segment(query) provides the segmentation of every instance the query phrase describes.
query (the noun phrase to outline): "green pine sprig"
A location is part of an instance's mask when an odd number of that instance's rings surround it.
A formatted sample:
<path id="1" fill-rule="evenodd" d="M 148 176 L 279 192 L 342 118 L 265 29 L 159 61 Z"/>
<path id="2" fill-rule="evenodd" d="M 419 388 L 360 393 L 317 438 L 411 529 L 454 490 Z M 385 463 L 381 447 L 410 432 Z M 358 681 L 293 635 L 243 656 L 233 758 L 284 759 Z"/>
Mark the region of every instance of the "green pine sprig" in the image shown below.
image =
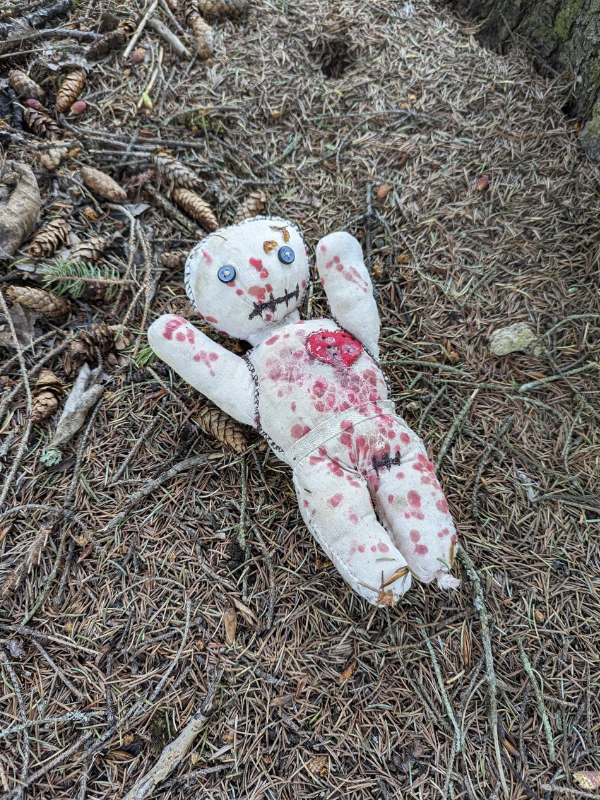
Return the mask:
<path id="1" fill-rule="evenodd" d="M 68 294 L 76 299 L 83 293 L 88 283 L 96 283 L 105 284 L 107 299 L 111 299 L 116 293 L 122 281 L 116 269 L 107 264 L 97 264 L 81 261 L 67 261 L 60 259 L 54 259 L 51 263 L 43 265 L 42 270 L 45 275 L 44 282 L 44 287 L 51 290 L 56 294 Z"/>

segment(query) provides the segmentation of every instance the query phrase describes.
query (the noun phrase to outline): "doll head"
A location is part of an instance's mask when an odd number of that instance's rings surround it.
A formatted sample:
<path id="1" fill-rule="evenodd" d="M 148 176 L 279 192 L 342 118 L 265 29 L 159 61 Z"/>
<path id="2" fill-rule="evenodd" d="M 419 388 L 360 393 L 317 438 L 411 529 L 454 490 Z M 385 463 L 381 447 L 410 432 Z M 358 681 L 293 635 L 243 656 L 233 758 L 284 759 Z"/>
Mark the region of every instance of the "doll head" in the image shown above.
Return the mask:
<path id="1" fill-rule="evenodd" d="M 309 277 L 309 268 L 304 241 L 296 227 L 281 218 L 254 217 L 235 225 L 220 229 L 212 233 L 193 248 L 188 257 L 185 267 L 185 287 L 195 311 L 215 329 L 232 337 L 245 339 L 278 324 L 301 304 Z"/>

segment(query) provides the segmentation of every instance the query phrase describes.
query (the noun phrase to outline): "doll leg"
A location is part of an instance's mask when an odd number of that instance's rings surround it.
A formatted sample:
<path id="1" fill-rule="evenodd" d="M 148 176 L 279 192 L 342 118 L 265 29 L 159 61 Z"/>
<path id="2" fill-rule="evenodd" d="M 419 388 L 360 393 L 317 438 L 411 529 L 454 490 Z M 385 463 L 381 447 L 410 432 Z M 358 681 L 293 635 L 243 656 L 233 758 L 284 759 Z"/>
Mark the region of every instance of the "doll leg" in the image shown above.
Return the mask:
<path id="1" fill-rule="evenodd" d="M 410 588 L 411 578 L 404 559 L 387 532 L 378 521 L 372 506 L 367 483 L 357 472 L 349 470 L 325 456 L 309 456 L 299 463 L 294 470 L 294 481 L 302 516 L 307 526 L 347 583 L 360 595 L 373 604 L 392 604 Z"/>
<path id="2" fill-rule="evenodd" d="M 399 465 L 385 466 L 377 471 L 377 477 L 372 483 L 378 510 L 388 528 L 395 543 L 402 553 L 415 577 L 426 583 L 436 579 L 440 587 L 455 588 L 460 584 L 449 572 L 453 562 L 457 537 L 456 530 L 440 485 L 434 473 L 434 466 L 429 460 L 422 442 L 410 429 L 402 426 L 400 434 L 402 444 L 400 448 L 401 461 Z"/>

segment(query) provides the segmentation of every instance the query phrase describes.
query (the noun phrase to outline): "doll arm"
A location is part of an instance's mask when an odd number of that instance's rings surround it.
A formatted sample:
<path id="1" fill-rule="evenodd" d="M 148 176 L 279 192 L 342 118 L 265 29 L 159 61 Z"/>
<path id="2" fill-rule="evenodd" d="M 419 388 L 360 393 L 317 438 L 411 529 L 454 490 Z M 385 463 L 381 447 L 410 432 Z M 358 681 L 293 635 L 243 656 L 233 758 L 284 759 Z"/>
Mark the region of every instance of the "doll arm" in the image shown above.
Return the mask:
<path id="1" fill-rule="evenodd" d="M 317 246 L 317 269 L 326 293 L 333 315 L 340 324 L 366 347 L 376 358 L 378 355 L 378 342 L 380 327 L 378 309 L 374 298 L 370 277 L 364 263 L 361 246 L 355 238 L 346 232 L 335 232 L 321 239 Z"/>
<path id="2" fill-rule="evenodd" d="M 214 342 L 182 317 L 173 315 L 163 315 L 151 325 L 148 331 L 148 340 L 154 352 L 186 381 L 211 400 L 230 416 L 245 424 L 255 426 L 254 409 L 254 387 L 250 373 L 243 359 Z"/>

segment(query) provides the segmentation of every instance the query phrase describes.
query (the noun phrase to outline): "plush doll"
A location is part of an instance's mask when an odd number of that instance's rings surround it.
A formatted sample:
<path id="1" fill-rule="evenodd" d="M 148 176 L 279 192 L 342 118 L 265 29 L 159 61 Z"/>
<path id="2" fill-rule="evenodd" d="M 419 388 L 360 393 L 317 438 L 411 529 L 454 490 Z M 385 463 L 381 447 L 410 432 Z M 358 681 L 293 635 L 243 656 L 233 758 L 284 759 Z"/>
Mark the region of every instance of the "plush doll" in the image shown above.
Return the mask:
<path id="1" fill-rule="evenodd" d="M 440 587 L 455 588 L 459 583 L 450 573 L 457 537 L 445 498 L 421 440 L 395 412 L 378 360 L 379 315 L 359 243 L 345 231 L 328 235 L 317 244 L 317 267 L 334 319 L 301 320 L 299 312 L 309 279 L 308 251 L 297 228 L 284 219 L 256 217 L 212 233 L 192 249 L 185 266 L 185 288 L 197 314 L 222 335 L 247 340 L 253 347 L 243 358 L 223 348 L 180 316 L 164 315 L 151 325 L 148 334 L 153 351 L 183 378 L 235 419 L 258 429 L 281 460 L 291 466 L 298 501 L 306 525 L 349 585 L 360 595 L 378 606 L 392 604 L 411 587 L 411 575 L 426 583 L 435 579 Z"/>

